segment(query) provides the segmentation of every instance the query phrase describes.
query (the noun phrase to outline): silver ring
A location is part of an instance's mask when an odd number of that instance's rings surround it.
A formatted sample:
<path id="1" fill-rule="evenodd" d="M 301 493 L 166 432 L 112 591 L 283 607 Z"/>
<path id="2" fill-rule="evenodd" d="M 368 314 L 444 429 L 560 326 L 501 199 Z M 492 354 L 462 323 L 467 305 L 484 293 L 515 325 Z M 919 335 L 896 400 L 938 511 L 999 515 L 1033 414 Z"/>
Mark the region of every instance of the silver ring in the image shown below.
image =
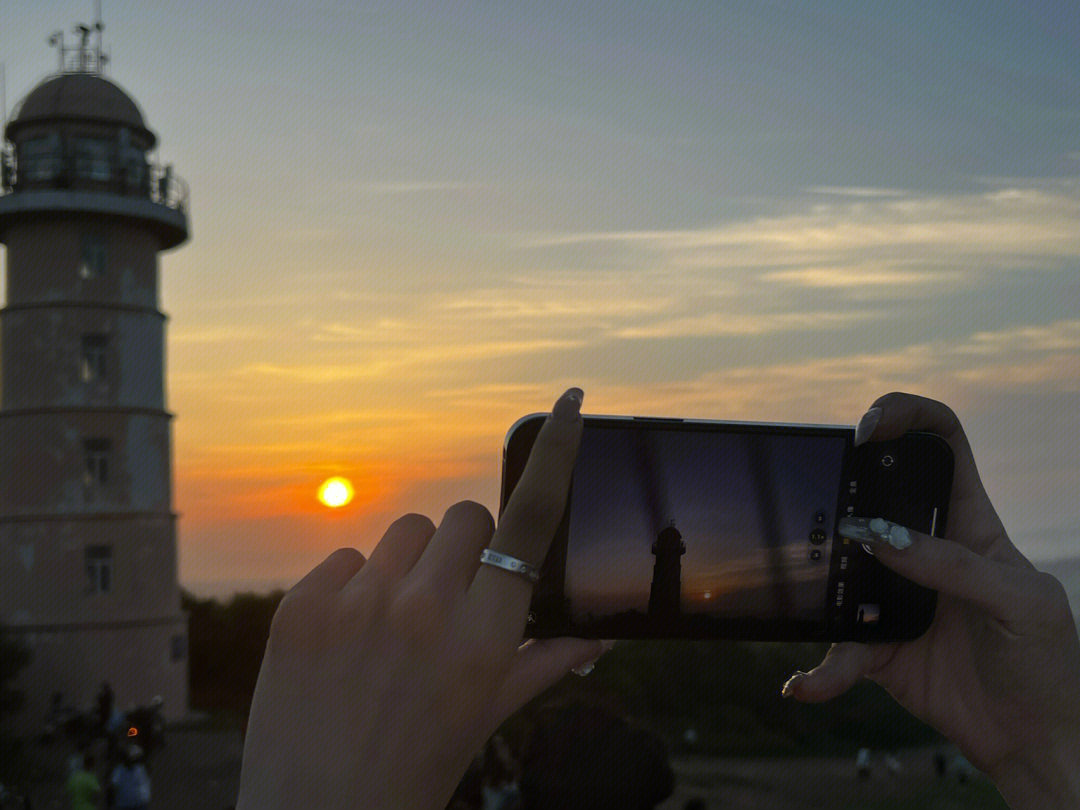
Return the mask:
<path id="1" fill-rule="evenodd" d="M 524 577 L 534 584 L 538 582 L 540 576 L 538 568 L 512 556 L 486 548 L 481 554 L 480 563 L 490 565 Z"/>

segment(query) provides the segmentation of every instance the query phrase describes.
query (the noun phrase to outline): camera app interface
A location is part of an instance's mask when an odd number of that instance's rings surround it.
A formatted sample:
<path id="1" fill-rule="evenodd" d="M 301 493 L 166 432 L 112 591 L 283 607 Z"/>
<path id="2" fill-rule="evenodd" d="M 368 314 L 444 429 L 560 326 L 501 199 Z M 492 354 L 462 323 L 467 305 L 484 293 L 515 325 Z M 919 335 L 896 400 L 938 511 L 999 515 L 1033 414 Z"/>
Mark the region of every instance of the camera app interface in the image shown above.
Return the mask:
<path id="1" fill-rule="evenodd" d="M 845 445 L 844 437 L 703 430 L 693 431 L 636 428 L 590 428 L 584 434 L 572 485 L 567 545 L 555 552 L 563 575 L 559 609 L 574 623 L 601 633 L 608 629 L 618 636 L 675 624 L 689 633 L 714 631 L 716 623 L 821 621 L 827 593 L 829 558 Z"/>

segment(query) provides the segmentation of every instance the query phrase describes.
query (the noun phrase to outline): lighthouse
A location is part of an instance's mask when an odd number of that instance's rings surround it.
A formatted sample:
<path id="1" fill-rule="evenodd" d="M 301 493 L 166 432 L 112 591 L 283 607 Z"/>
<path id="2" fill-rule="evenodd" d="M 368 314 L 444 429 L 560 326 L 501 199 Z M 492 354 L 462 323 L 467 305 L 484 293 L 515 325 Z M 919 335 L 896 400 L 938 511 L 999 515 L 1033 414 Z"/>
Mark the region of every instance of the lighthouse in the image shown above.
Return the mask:
<path id="1" fill-rule="evenodd" d="M 100 23 L 76 27 L 74 45 L 58 34 L 49 40 L 59 52 L 59 71 L 39 83 L 18 103 L 4 130 L 0 200 L 0 240 L 6 247 L 6 297 L 0 324 L 0 625 L 29 645 L 33 657 L 15 684 L 27 697 L 17 725 L 30 729 L 41 722 L 54 692 L 76 707 L 88 706 L 103 681 L 110 684 L 120 706 L 163 698 L 166 718 L 187 714 L 187 624 L 180 607 L 177 573 L 176 516 L 172 508 L 171 415 L 166 408 L 164 377 L 165 317 L 159 308 L 158 256 L 189 238 L 187 188 L 168 166 L 157 165 L 149 156 L 157 141 L 134 100 L 104 73 Z"/>
<path id="2" fill-rule="evenodd" d="M 665 621 L 678 619 L 681 614 L 681 557 L 687 550 L 681 534 L 673 524 L 661 530 L 650 550 L 655 557 L 653 578 L 651 585 L 648 614 L 651 619 Z"/>

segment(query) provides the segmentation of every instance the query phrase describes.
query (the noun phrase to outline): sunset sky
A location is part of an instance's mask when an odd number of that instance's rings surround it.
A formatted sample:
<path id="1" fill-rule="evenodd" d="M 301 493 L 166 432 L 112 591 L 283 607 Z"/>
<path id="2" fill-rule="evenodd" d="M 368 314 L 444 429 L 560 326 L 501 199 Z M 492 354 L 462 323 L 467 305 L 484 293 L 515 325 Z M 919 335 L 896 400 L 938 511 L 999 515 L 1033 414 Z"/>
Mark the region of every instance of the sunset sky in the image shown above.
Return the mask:
<path id="1" fill-rule="evenodd" d="M 1080 4 L 1063 2 L 889 2 L 582 3 L 144 2 L 104 0 L 108 76 L 132 95 L 160 140 L 160 155 L 190 185 L 192 240 L 162 257 L 162 307 L 169 315 L 167 396 L 172 411 L 181 583 L 292 582 L 339 545 L 370 549 L 390 520 L 407 510 L 435 518 L 466 496 L 497 508 L 502 436 L 519 415 L 546 409 L 568 384 L 585 388 L 587 412 L 854 424 L 877 395 L 899 388 L 947 401 L 965 422 L 987 488 L 1016 544 L 1036 560 L 1080 552 Z M 48 34 L 93 19 L 93 2 L 0 2 L 0 60 L 5 63 L 7 111 L 57 65 Z M 332 474 L 352 479 L 357 497 L 337 511 L 316 501 L 317 486 Z"/>

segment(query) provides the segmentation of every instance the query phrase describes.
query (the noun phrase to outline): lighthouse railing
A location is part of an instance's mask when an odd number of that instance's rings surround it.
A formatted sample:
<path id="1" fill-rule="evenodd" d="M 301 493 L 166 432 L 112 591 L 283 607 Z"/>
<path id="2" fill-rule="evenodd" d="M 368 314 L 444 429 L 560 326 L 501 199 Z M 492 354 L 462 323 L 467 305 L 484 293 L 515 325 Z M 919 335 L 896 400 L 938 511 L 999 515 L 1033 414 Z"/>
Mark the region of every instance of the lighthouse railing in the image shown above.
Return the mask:
<path id="1" fill-rule="evenodd" d="M 9 143 L 0 152 L 0 195 L 29 190 L 61 189 L 113 193 L 125 196 L 144 197 L 157 204 L 186 213 L 189 199 L 189 189 L 187 183 L 173 171 L 171 165 L 145 160 L 133 172 L 131 163 L 107 158 L 94 161 L 90 164 L 79 160 L 75 154 L 58 148 L 55 154 L 42 154 L 34 156 L 34 165 L 26 167 L 21 176 L 18 159 Z"/>

